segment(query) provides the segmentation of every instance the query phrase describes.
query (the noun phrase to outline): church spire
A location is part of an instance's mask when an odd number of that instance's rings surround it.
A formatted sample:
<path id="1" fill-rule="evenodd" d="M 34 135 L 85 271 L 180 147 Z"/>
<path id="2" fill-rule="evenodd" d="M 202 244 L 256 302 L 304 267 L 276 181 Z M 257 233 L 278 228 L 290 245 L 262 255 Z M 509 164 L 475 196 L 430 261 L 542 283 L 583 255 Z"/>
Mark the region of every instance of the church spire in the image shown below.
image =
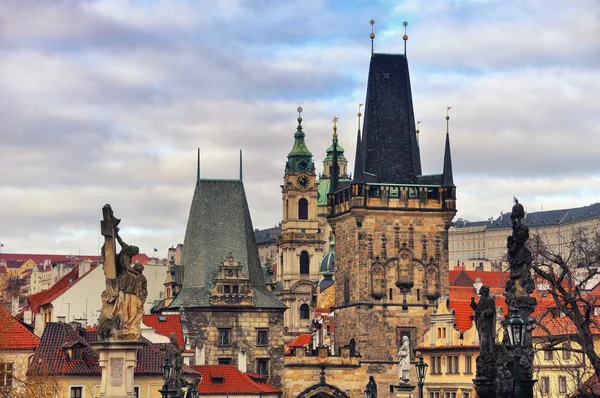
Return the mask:
<path id="1" fill-rule="evenodd" d="M 447 107 L 447 114 L 446 118 L 447 126 L 447 130 L 445 148 L 444 158 L 443 173 L 443 186 L 454 187 L 452 166 L 450 146 L 449 133 L 449 110 L 453 107 Z"/>
<path id="2" fill-rule="evenodd" d="M 359 110 L 357 114 L 358 120 L 357 142 L 355 158 L 354 171 L 354 180 L 359 182 L 362 178 L 361 172 L 363 167 L 362 164 L 362 141 L 360 124 L 361 120 L 362 113 L 361 112 L 361 107 L 365 104 L 359 103 Z"/>
<path id="3" fill-rule="evenodd" d="M 301 114 L 303 110 L 302 107 L 298 107 L 297 110 L 299 114 L 297 119 L 298 123 L 297 129 L 294 135 L 295 138 L 293 148 L 287 156 L 288 160 L 286 164 L 286 173 L 298 173 L 303 172 L 314 173 L 314 165 L 311 152 L 308 149 L 305 143 L 305 135 L 302 128 L 302 119 Z"/>
<path id="4" fill-rule="evenodd" d="M 330 186 L 329 193 L 334 193 L 337 187 L 338 177 L 339 172 L 338 169 L 338 161 L 337 136 L 338 138 L 337 131 L 337 123 L 339 119 L 338 117 L 334 117 L 332 121 L 334 125 L 333 128 L 333 159 L 330 172 Z"/>

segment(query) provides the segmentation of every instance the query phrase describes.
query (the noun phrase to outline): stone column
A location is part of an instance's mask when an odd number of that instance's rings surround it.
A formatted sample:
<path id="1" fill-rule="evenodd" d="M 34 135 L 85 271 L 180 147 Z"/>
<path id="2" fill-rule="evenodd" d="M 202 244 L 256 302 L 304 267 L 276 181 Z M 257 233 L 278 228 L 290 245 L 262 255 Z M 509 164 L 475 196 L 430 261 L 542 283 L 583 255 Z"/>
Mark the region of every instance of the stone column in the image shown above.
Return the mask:
<path id="1" fill-rule="evenodd" d="M 135 341 L 102 341 L 91 344 L 92 348 L 99 353 L 99 364 L 102 370 L 102 376 L 100 394 L 100 398 L 122 398 L 135 397 L 134 388 L 134 373 L 137 362 L 137 350 L 147 345 L 143 342 Z"/>

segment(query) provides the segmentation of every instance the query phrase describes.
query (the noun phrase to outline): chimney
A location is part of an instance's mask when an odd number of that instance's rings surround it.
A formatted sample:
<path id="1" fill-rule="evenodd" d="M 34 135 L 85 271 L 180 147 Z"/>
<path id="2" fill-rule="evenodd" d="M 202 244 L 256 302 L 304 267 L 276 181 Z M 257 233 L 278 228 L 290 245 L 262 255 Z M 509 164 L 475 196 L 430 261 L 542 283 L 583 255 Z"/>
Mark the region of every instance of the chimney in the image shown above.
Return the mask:
<path id="1" fill-rule="evenodd" d="M 57 316 L 56 318 L 59 323 L 65 323 L 66 319 L 66 316 Z"/>
<path id="2" fill-rule="evenodd" d="M 26 310 L 25 312 L 24 310 L 23 319 L 24 323 L 31 325 L 32 323 L 32 311 L 30 310 Z"/>

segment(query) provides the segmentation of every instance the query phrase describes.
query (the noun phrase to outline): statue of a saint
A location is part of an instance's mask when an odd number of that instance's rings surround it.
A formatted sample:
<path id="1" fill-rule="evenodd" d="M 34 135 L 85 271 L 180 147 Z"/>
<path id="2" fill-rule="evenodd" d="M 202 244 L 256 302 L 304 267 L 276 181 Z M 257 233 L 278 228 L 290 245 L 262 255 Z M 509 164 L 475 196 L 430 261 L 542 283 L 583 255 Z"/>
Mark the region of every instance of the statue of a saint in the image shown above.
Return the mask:
<path id="1" fill-rule="evenodd" d="M 104 218 L 101 224 L 102 234 L 106 239 L 102 249 L 106 288 L 102 295 L 103 304 L 99 321 L 99 329 L 102 339 L 131 340 L 138 341 L 141 334 L 140 325 L 144 312 L 144 304 L 147 297 L 147 281 L 142 272 L 144 268 L 142 264 L 135 264 L 132 268 L 132 257 L 139 253 L 139 248 L 125 243 L 120 236 L 118 225 L 121 221 L 114 216 L 110 205 L 105 205 L 103 209 Z M 115 248 L 115 237 L 121 247 L 121 251 L 117 255 Z"/>
<path id="2" fill-rule="evenodd" d="M 398 352 L 399 364 L 399 375 L 400 383 L 409 383 L 410 358 L 410 349 L 409 338 L 406 336 L 402 336 L 402 344 Z"/>
<path id="3" fill-rule="evenodd" d="M 475 307 L 475 321 L 480 343 L 480 350 L 481 354 L 489 353 L 493 353 L 495 344 L 496 330 L 496 311 L 494 298 L 490 296 L 490 291 L 488 286 L 482 285 L 480 289 L 480 299 L 477 305 L 474 305 L 474 301 L 472 301 L 472 307 Z"/>
<path id="4" fill-rule="evenodd" d="M 165 354 L 170 363 L 173 368 L 173 371 L 170 379 L 167 384 L 172 387 L 177 389 L 186 385 L 186 381 L 183 379 L 182 372 L 184 362 L 182 357 L 183 349 L 179 347 L 177 341 L 175 333 L 171 331 L 170 338 L 170 343 L 166 344 L 165 350 Z"/>

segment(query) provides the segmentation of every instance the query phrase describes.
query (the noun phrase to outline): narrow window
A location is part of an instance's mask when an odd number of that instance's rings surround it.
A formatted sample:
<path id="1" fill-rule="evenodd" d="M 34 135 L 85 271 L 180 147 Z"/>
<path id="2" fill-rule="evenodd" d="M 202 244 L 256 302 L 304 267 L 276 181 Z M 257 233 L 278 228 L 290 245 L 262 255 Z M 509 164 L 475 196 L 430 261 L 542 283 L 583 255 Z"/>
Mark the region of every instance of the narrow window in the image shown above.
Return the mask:
<path id="1" fill-rule="evenodd" d="M 233 294 L 238 294 L 239 292 L 239 287 L 238 285 L 234 285 L 233 284 L 232 289 Z"/>
<path id="2" fill-rule="evenodd" d="M 307 220 L 308 218 L 308 203 L 307 199 L 303 198 L 301 198 L 298 202 L 298 219 L 303 220 Z"/>
<path id="3" fill-rule="evenodd" d="M 389 300 L 393 300 L 393 290 L 391 287 L 389 290 Z"/>
<path id="4" fill-rule="evenodd" d="M 309 256 L 308 252 L 304 251 L 302 251 L 300 257 L 300 274 L 304 275 L 308 275 L 310 270 L 309 263 Z"/>
<path id="5" fill-rule="evenodd" d="M 224 294 L 230 294 L 231 290 L 230 292 L 230 285 L 225 285 L 224 284 L 223 289 Z"/>
<path id="6" fill-rule="evenodd" d="M 464 373 L 472 373 L 472 356 L 470 355 L 466 355 L 465 358 L 465 368 Z"/>
<path id="7" fill-rule="evenodd" d="M 269 373 L 268 364 L 269 366 L 269 360 L 267 359 L 257 359 L 256 366 L 256 368 L 257 374 L 267 377 Z"/>
<path id="8" fill-rule="evenodd" d="M 268 330 L 266 329 L 259 329 L 257 332 L 257 345 L 261 346 L 265 346 L 268 345 Z"/>
<path id="9" fill-rule="evenodd" d="M 232 359 L 230 358 L 218 358 L 218 365 L 231 365 L 232 363 Z"/>
<path id="10" fill-rule="evenodd" d="M 7 389 L 7 390 L 12 388 L 13 380 L 13 363 L 4 362 L 6 363 L 0 363 L 0 389 Z"/>
<path id="11" fill-rule="evenodd" d="M 82 358 L 82 349 L 78 348 L 74 348 L 73 351 L 73 360 L 81 360 Z"/>
<path id="12" fill-rule="evenodd" d="M 302 304 L 300 307 L 300 319 L 302 320 L 306 320 L 310 319 L 310 310 L 308 305 L 306 304 Z"/>
<path id="13" fill-rule="evenodd" d="M 219 328 L 218 331 L 218 345 L 221 346 L 228 346 L 231 344 L 230 339 L 230 335 L 231 329 L 227 328 Z"/>
<path id="14" fill-rule="evenodd" d="M 567 392 L 566 377 L 564 376 L 559 376 L 558 379 L 559 393 L 563 393 L 563 394 Z"/>
<path id="15" fill-rule="evenodd" d="M 82 393 L 83 387 L 71 387 L 70 390 L 70 398 L 82 398 Z"/>
<path id="16" fill-rule="evenodd" d="M 416 289 L 417 301 L 420 301 L 420 289 Z"/>

